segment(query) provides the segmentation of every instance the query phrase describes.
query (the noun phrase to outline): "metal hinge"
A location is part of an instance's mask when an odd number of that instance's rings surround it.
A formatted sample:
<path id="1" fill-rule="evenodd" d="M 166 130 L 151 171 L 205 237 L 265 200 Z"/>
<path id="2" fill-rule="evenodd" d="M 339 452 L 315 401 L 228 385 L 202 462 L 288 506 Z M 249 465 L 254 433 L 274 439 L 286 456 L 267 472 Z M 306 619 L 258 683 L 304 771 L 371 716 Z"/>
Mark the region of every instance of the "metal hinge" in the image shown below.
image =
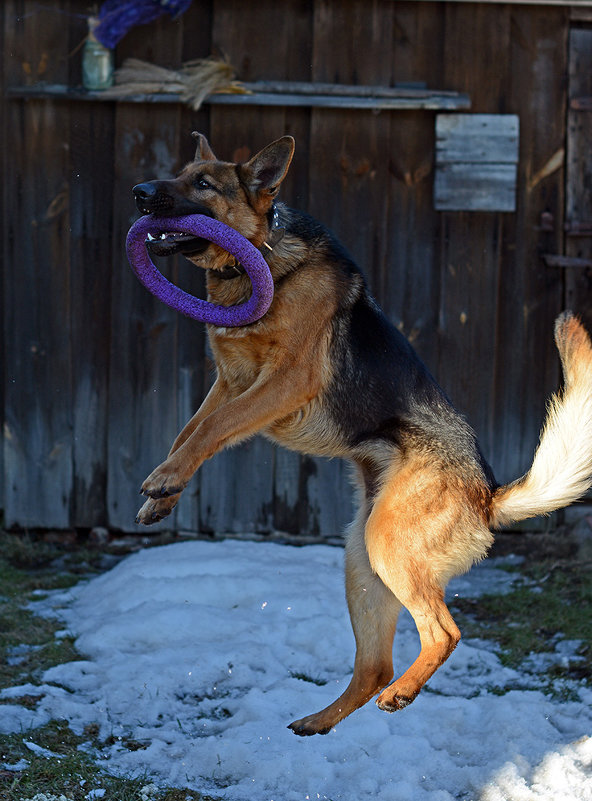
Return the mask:
<path id="1" fill-rule="evenodd" d="M 592 268 L 592 259 L 585 258 L 571 257 L 559 255 L 544 254 L 542 257 L 547 267 L 562 268 L 576 268 L 580 269 L 585 268 Z"/>
<path id="2" fill-rule="evenodd" d="M 581 220 L 569 220 L 565 222 L 564 229 L 567 233 L 568 236 L 592 236 L 592 221 L 588 220 L 583 221 Z"/>
<path id="3" fill-rule="evenodd" d="M 592 96 L 581 96 L 570 99 L 570 109 L 577 111 L 592 111 Z"/>
<path id="4" fill-rule="evenodd" d="M 567 220 L 564 224 L 564 230 L 569 237 L 585 237 L 592 236 L 592 220 Z M 555 219 L 553 213 L 546 211 L 540 215 L 540 225 L 535 229 L 544 232 L 553 232 L 555 229 Z"/>

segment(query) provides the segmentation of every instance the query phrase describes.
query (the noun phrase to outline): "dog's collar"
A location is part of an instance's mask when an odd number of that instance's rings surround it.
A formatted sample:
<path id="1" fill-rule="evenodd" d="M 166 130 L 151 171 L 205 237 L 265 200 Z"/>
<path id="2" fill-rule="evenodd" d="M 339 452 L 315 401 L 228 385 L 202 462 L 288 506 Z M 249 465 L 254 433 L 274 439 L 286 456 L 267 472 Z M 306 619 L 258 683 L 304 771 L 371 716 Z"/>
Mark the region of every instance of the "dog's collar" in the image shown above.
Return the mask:
<path id="1" fill-rule="evenodd" d="M 265 256 L 267 251 L 271 252 L 283 238 L 285 234 L 285 228 L 279 228 L 279 212 L 277 207 L 274 203 L 268 214 L 269 232 L 267 237 L 259 251 Z M 225 266 L 222 270 L 212 270 L 213 274 L 223 280 L 228 280 L 236 278 L 246 273 L 245 268 L 233 258 L 232 261 Z"/>
<path id="2" fill-rule="evenodd" d="M 210 270 L 215 276 L 223 280 L 227 280 L 232 279 L 245 274 L 246 271 L 242 264 L 238 263 L 228 265 L 221 270 Z"/>
<path id="3" fill-rule="evenodd" d="M 262 251 L 264 247 L 270 251 L 283 239 L 285 233 L 285 228 L 279 226 L 279 210 L 275 203 L 272 206 L 268 215 L 269 232 L 265 242 L 264 240 Z"/>

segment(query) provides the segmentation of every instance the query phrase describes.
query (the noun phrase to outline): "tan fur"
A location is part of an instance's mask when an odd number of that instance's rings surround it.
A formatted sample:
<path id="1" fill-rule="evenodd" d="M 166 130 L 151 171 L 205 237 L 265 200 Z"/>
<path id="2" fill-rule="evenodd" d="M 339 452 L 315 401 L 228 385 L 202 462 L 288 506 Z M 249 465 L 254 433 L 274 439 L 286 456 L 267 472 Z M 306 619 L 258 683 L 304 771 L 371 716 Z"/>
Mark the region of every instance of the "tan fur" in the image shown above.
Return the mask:
<path id="1" fill-rule="evenodd" d="M 513 483 L 500 488 L 493 497 L 491 526 L 498 527 L 531 517 L 545 514 L 570 504 L 582 497 L 592 485 L 592 346 L 587 333 L 579 321 L 569 314 L 564 314 L 557 320 L 555 336 L 564 372 L 564 390 L 551 398 L 546 419 L 532 466 L 527 474 Z"/>
<path id="2" fill-rule="evenodd" d="M 452 414 L 443 407 L 422 408 L 418 399 L 413 420 L 426 421 L 401 431 L 400 440 L 372 436 L 352 444 L 342 436 L 334 416 L 327 413 L 327 391 L 336 375 L 331 356 L 334 319 L 344 300 L 360 290 L 360 276 L 341 280 L 312 245 L 289 233 L 270 250 L 263 246 L 269 231 L 268 211 L 292 156 L 293 144 L 287 136 L 267 147 L 243 166 L 217 161 L 205 138 L 199 135 L 196 161 L 182 170 L 174 190 L 193 201 L 195 179 L 204 175 L 218 189 L 199 196 L 216 218 L 238 229 L 264 252 L 276 285 L 273 304 L 261 321 L 243 328 L 207 328 L 217 368 L 216 381 L 202 405 L 175 440 L 167 459 L 148 476 L 141 489 L 149 497 L 139 513 L 138 521 L 148 524 L 169 514 L 195 471 L 211 455 L 258 432 L 295 451 L 348 458 L 355 466 L 360 508 L 349 531 L 346 548 L 346 595 L 356 641 L 355 672 L 344 694 L 323 710 L 290 724 L 297 734 L 324 733 L 379 692 L 377 703 L 383 710 L 394 711 L 408 705 L 457 644 L 461 635 L 444 602 L 444 589 L 450 578 L 463 572 L 485 556 L 493 538 L 489 528 L 550 511 L 576 499 L 592 485 L 592 346 L 578 320 L 566 314 L 557 323 L 556 338 L 565 374 L 565 391 L 553 400 L 531 470 L 521 479 L 493 492 L 473 451 L 459 450 L 432 430 L 434 415 Z M 208 269 L 208 299 L 223 306 L 239 303 L 251 294 L 247 276 L 225 280 L 217 273 L 228 265 L 229 254 L 212 244 L 204 252 L 192 257 L 195 264 Z M 420 634 L 421 650 L 415 661 L 388 687 L 393 675 L 392 646 L 400 607 L 408 608 Z M 456 421 L 459 436 L 472 443 L 463 422 Z"/>

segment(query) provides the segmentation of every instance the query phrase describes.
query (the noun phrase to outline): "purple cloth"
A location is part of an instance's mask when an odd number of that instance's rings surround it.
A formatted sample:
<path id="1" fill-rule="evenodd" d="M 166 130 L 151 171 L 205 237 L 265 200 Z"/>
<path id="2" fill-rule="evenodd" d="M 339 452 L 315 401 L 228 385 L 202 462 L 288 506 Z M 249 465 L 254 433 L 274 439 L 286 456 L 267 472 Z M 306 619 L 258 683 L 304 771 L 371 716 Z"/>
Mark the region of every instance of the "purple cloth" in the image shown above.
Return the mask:
<path id="1" fill-rule="evenodd" d="M 153 21 L 166 12 L 173 17 L 178 16 L 186 11 L 191 4 L 192 0 L 127 0 L 123 2 L 119 0 L 108 0 L 102 4 L 99 13 L 99 24 L 93 32 L 98 41 L 111 50 L 133 26 L 140 24 L 145 24 Z"/>
<path id="2" fill-rule="evenodd" d="M 149 291 L 167 305 L 179 312 L 196 320 L 220 326 L 235 327 L 247 325 L 261 318 L 268 310 L 273 299 L 274 285 L 267 263 L 257 248 L 236 230 L 210 217 L 196 214 L 176 217 L 155 217 L 151 215 L 143 216 L 133 224 L 128 233 L 126 241 L 127 255 L 132 268 L 138 278 Z M 165 232 L 191 233 L 216 243 L 235 256 L 245 269 L 252 283 L 252 295 L 245 303 L 235 306 L 225 307 L 201 300 L 185 292 L 167 280 L 158 270 L 151 260 L 146 248 L 147 233 L 156 234 Z"/>

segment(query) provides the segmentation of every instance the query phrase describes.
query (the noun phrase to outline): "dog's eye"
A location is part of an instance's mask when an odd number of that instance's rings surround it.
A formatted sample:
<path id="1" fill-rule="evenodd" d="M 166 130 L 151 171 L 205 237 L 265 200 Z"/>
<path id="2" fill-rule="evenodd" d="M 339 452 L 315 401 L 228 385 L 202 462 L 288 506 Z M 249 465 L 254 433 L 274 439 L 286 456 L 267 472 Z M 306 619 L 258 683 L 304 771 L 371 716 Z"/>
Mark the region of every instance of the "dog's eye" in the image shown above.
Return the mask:
<path id="1" fill-rule="evenodd" d="M 204 177 L 197 179 L 194 184 L 198 189 L 210 189 L 211 185 Z"/>

